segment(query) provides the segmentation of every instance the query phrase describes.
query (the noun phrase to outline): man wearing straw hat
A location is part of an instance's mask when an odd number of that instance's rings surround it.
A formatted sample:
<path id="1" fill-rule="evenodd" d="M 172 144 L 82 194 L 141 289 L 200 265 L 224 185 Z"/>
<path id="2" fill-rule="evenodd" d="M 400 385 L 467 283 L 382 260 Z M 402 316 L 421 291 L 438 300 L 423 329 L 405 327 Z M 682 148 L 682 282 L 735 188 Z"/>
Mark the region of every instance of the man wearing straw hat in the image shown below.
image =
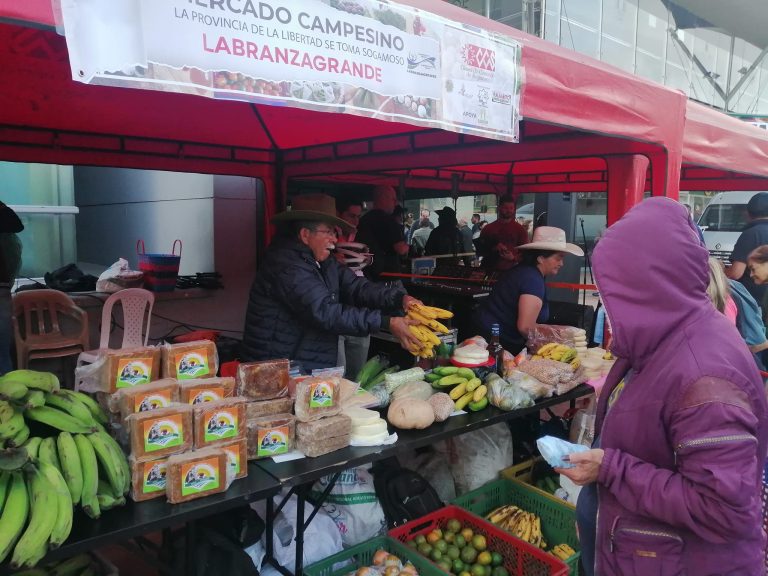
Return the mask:
<path id="1" fill-rule="evenodd" d="M 373 283 L 359 276 L 330 256 L 336 241 L 336 227 L 349 231 L 352 226 L 337 216 L 334 198 L 321 193 L 294 198 L 291 210 L 276 215 L 272 220 L 278 227 L 278 234 L 267 250 L 264 262 L 257 275 L 250 293 L 243 338 L 242 359 L 248 361 L 287 358 L 300 362 L 305 371 L 336 366 L 339 335 L 362 336 L 388 328 L 405 349 L 420 344 L 408 329 L 409 319 L 393 315 L 403 311 L 415 299 L 407 295 L 402 288 Z"/>

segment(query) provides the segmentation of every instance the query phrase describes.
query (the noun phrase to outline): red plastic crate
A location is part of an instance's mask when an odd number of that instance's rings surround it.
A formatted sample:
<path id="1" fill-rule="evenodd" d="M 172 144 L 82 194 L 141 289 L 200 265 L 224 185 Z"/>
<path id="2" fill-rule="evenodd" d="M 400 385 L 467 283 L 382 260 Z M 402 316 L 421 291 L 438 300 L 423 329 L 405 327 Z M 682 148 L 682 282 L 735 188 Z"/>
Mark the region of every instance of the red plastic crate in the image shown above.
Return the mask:
<path id="1" fill-rule="evenodd" d="M 476 533 L 486 537 L 487 549 L 501 554 L 504 559 L 504 566 L 511 576 L 569 576 L 569 567 L 557 558 L 536 547 L 515 538 L 508 533 L 479 517 L 457 506 L 447 506 L 423 517 L 391 530 L 389 536 L 405 543 L 422 534 L 427 534 L 436 528 L 445 529 L 449 520 L 454 519 L 469 527 Z"/>

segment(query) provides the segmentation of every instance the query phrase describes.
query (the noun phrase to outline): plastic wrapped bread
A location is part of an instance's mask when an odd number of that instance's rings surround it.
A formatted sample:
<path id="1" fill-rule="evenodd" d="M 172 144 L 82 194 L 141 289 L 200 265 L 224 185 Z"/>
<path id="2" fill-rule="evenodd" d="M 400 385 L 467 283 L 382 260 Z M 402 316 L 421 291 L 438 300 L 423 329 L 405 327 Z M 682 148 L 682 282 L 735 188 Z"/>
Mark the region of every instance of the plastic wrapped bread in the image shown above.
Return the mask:
<path id="1" fill-rule="evenodd" d="M 258 362 L 242 363 L 238 366 L 237 375 L 237 394 L 253 400 L 265 400 L 283 397 L 288 394 L 290 361 L 285 358 Z"/>
<path id="2" fill-rule="evenodd" d="M 348 433 L 343 435 L 332 437 L 306 438 L 297 438 L 296 446 L 306 457 L 317 457 L 349 446 L 350 440 L 350 434 Z"/>
<path id="3" fill-rule="evenodd" d="M 297 425 L 297 437 L 306 440 L 316 438 L 332 437 L 346 435 L 350 434 L 352 427 L 352 421 L 350 417 L 345 414 L 339 414 L 334 416 L 317 420 L 310 422 L 299 422 Z"/>
<path id="4" fill-rule="evenodd" d="M 178 380 L 186 380 L 215 377 L 218 371 L 218 356 L 216 347 L 214 342 L 207 340 L 201 340 L 186 343 L 172 344 L 167 344 L 162 347 L 162 372 L 164 377 L 176 378 Z"/>
<path id="5" fill-rule="evenodd" d="M 227 454 L 229 466 L 234 479 L 242 478 L 248 476 L 248 467 L 247 463 L 248 459 L 248 442 L 247 438 L 243 438 L 227 444 L 223 444 L 219 447 L 224 450 Z"/>
<path id="6" fill-rule="evenodd" d="M 294 411 L 298 420 L 302 422 L 308 422 L 338 414 L 341 409 L 339 401 L 339 377 L 311 377 L 296 383 L 296 398 L 294 406 Z"/>
<path id="7" fill-rule="evenodd" d="M 293 399 L 289 397 L 275 399 L 262 401 L 252 401 L 247 403 L 246 410 L 247 418 L 249 421 L 256 418 L 277 414 L 291 413 L 293 410 Z"/>
<path id="8" fill-rule="evenodd" d="M 199 498 L 226 491 L 234 478 L 229 465 L 227 452 L 219 447 L 193 451 L 173 456 L 168 459 L 167 470 L 166 493 L 169 502 L 175 504 Z"/>
<path id="9" fill-rule="evenodd" d="M 125 421 L 129 431 L 131 454 L 137 462 L 141 462 L 183 452 L 192 448 L 193 442 L 193 415 L 191 406 L 179 404 L 175 404 L 170 407 L 129 415 Z"/>
<path id="10" fill-rule="evenodd" d="M 231 377 L 215 377 L 209 378 L 186 380 L 179 381 L 179 401 L 186 404 L 196 404 L 220 400 L 233 396 L 235 387 L 235 379 Z"/>
<path id="11" fill-rule="evenodd" d="M 110 408 L 117 408 L 113 412 L 118 411 L 123 419 L 134 413 L 143 412 L 169 407 L 174 403 L 178 402 L 178 385 L 175 379 L 162 379 L 138 387 L 121 389 L 112 395 L 110 402 Z"/>
<path id="12" fill-rule="evenodd" d="M 166 494 L 167 466 L 167 458 L 138 462 L 131 458 L 129 461 L 132 474 L 131 490 L 130 495 L 135 502 L 139 502 L 161 497 L 165 498 Z"/>
<path id="13" fill-rule="evenodd" d="M 194 405 L 194 445 L 198 449 L 230 442 L 245 437 L 246 425 L 245 407 L 247 400 L 241 397 L 233 397 L 218 401 Z"/>
<path id="14" fill-rule="evenodd" d="M 119 389 L 129 388 L 148 383 L 155 380 L 159 380 L 161 376 L 161 350 L 157 347 L 141 347 L 132 349 L 110 350 L 105 352 L 92 364 L 85 365 L 76 369 L 76 378 L 78 389 L 90 393 L 103 392 L 112 393 Z"/>
<path id="15" fill-rule="evenodd" d="M 247 429 L 248 451 L 248 459 L 252 460 L 270 457 L 292 451 L 294 446 L 296 421 L 293 415 L 284 413 L 248 420 Z"/>

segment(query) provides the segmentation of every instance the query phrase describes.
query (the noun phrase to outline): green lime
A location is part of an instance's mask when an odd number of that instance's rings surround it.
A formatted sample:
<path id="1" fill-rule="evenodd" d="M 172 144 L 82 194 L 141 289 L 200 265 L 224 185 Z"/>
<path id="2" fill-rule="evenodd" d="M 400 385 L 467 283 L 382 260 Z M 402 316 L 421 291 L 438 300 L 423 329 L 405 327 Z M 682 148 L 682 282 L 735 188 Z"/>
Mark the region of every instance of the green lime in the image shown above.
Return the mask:
<path id="1" fill-rule="evenodd" d="M 483 551 L 478 555 L 477 560 L 478 564 L 485 566 L 491 565 L 492 561 L 492 557 L 491 553 L 487 551 Z"/>
<path id="2" fill-rule="evenodd" d="M 465 570 L 465 564 L 459 559 L 455 559 L 452 566 L 453 568 L 452 572 L 455 574 L 459 574 Z"/>
<path id="3" fill-rule="evenodd" d="M 433 549 L 430 555 L 431 559 L 436 562 L 440 561 L 442 559 L 443 555 L 442 551 L 438 550 L 440 549 L 434 548 L 436 549 Z"/>
<path id="4" fill-rule="evenodd" d="M 465 547 L 466 545 L 466 541 L 464 537 L 460 534 L 456 534 L 454 541 L 454 544 L 461 549 Z"/>
<path id="5" fill-rule="evenodd" d="M 450 573 L 452 570 L 452 563 L 444 558 L 437 562 L 438 567 L 439 566 L 443 571 Z"/>
<path id="6" fill-rule="evenodd" d="M 479 552 L 486 550 L 487 545 L 485 536 L 477 534 L 472 537 L 472 546 Z"/>
<path id="7" fill-rule="evenodd" d="M 441 551 L 443 554 L 448 548 L 448 544 L 445 540 L 441 539 L 434 543 L 434 548 Z"/>
<path id="8" fill-rule="evenodd" d="M 450 545 L 452 546 L 448 546 L 446 552 L 448 557 L 452 560 L 456 560 L 460 558 L 460 549 L 456 546 L 454 545 Z"/>
<path id="9" fill-rule="evenodd" d="M 422 534 L 417 536 L 416 537 L 414 540 L 418 545 L 426 543 L 426 539 L 425 535 Z"/>
<path id="10" fill-rule="evenodd" d="M 509 576 L 509 574 L 507 570 L 502 566 L 498 566 L 492 569 L 492 576 Z"/>
<path id="11" fill-rule="evenodd" d="M 418 549 L 419 553 L 425 556 L 429 557 L 432 551 L 432 546 L 430 545 L 425 542 L 426 543 L 420 544 L 418 545 Z"/>
<path id="12" fill-rule="evenodd" d="M 453 532 L 447 531 L 449 532 L 444 533 L 444 537 L 443 538 L 447 543 L 452 544 L 453 544 L 455 540 L 456 534 Z"/>
<path id="13" fill-rule="evenodd" d="M 492 552 L 492 560 L 491 564 L 495 567 L 500 566 L 503 564 L 503 557 L 497 552 Z"/>
<path id="14" fill-rule="evenodd" d="M 472 576 L 486 576 L 485 570 L 484 566 L 478 564 L 474 564 L 471 568 L 470 572 L 471 572 Z"/>
<path id="15" fill-rule="evenodd" d="M 471 546 L 467 545 L 461 550 L 460 559 L 467 564 L 473 564 L 477 557 L 477 551 Z"/>
<path id="16" fill-rule="evenodd" d="M 448 531 L 452 532 L 457 533 L 461 531 L 461 523 L 456 519 L 452 519 L 448 521 L 447 526 Z"/>

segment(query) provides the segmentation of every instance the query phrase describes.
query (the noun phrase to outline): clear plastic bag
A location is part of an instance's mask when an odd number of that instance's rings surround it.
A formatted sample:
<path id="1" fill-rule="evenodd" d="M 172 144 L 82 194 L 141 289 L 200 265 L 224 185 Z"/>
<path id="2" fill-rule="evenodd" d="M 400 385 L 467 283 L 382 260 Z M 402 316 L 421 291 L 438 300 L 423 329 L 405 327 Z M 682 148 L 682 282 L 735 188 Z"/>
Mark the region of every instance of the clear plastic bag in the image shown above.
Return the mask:
<path id="1" fill-rule="evenodd" d="M 505 378 L 508 382 L 519 387 L 535 399 L 551 397 L 555 392 L 555 387 L 540 381 L 529 374 L 516 369 L 510 372 Z"/>
<path id="2" fill-rule="evenodd" d="M 571 347 L 575 347 L 576 341 L 585 338 L 586 331 L 583 329 L 571 326 L 538 324 L 528 332 L 527 348 L 530 353 L 535 353 L 543 346 L 548 343 L 553 343 L 564 344 Z"/>
<path id="3" fill-rule="evenodd" d="M 579 444 L 574 444 L 553 436 L 545 436 L 537 440 L 537 446 L 542 456 L 550 466 L 562 468 L 571 468 L 575 466 L 568 461 L 562 459 L 565 456 L 574 453 L 583 452 L 589 450 L 589 447 Z"/>
<path id="4" fill-rule="evenodd" d="M 534 405 L 534 401 L 533 397 L 514 382 L 509 382 L 494 374 L 487 377 L 486 384 L 488 387 L 488 394 L 489 402 L 494 406 L 505 411 L 509 411 Z"/>

